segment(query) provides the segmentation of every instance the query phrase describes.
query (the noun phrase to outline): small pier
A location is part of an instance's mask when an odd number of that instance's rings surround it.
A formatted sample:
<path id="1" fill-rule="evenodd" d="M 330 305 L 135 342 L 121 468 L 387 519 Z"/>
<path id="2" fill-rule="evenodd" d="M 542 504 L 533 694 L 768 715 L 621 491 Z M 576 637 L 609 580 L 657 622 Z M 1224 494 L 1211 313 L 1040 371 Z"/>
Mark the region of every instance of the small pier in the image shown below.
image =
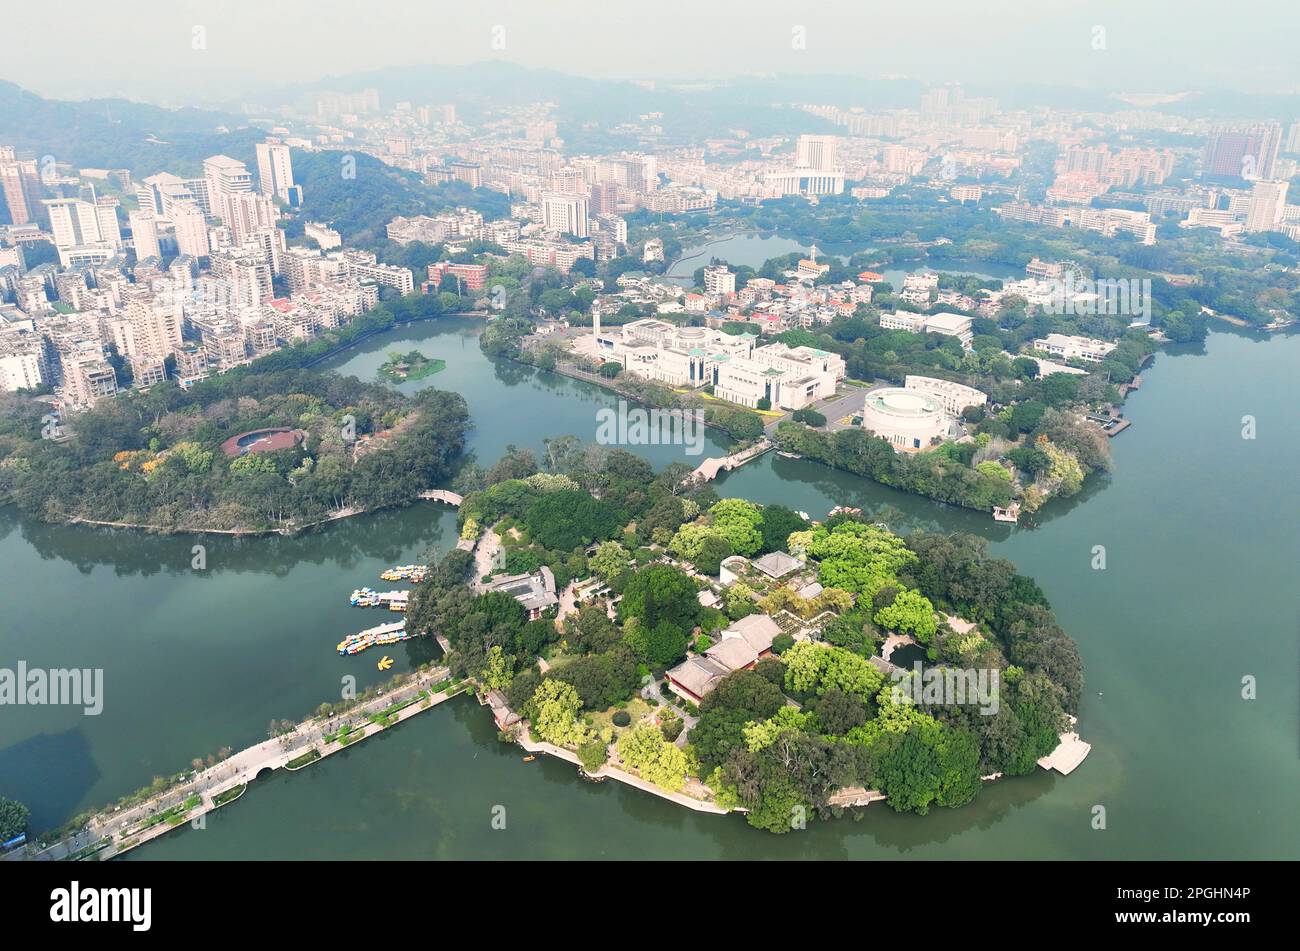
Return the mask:
<path id="1" fill-rule="evenodd" d="M 1088 413 L 1085 418 L 1097 424 L 1108 437 L 1112 438 L 1131 426 L 1131 421 L 1123 417 L 1096 413 Z"/>
<path id="2" fill-rule="evenodd" d="M 1082 763 L 1091 750 L 1091 744 L 1081 740 L 1079 734 L 1073 729 L 1077 724 L 1077 717 L 1070 716 L 1071 730 L 1060 735 L 1060 743 L 1051 753 L 1037 760 L 1037 765 L 1046 770 L 1054 770 L 1063 775 L 1068 775 Z"/>

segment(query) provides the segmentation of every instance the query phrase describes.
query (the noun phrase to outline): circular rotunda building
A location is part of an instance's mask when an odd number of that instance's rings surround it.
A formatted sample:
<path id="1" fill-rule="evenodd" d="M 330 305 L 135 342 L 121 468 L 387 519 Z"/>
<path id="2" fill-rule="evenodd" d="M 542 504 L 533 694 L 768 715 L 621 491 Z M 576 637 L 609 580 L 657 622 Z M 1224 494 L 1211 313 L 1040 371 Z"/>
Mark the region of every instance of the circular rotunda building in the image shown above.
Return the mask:
<path id="1" fill-rule="evenodd" d="M 897 449 L 907 451 L 920 451 L 950 436 L 953 421 L 938 400 L 924 392 L 898 387 L 886 387 L 867 392 L 862 415 L 862 424 L 864 428 L 889 441 Z"/>

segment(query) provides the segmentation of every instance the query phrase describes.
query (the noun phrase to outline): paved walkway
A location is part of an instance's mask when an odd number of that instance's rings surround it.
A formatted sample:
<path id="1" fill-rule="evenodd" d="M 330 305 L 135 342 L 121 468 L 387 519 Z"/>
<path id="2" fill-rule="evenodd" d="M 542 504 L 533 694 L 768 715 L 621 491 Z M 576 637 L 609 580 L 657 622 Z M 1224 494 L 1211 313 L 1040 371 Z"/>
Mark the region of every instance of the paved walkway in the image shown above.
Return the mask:
<path id="1" fill-rule="evenodd" d="M 299 723 L 288 733 L 245 748 L 218 764 L 194 775 L 190 780 L 140 804 L 120 811 L 109 811 L 92 817 L 85 829 L 33 856 L 38 860 L 60 860 L 108 838 L 110 844 L 96 856 L 105 860 L 153 839 L 216 808 L 214 800 L 224 792 L 252 781 L 263 771 L 279 769 L 316 747 L 324 758 L 388 727 L 365 718 L 442 681 L 448 674 L 447 668 L 435 668 L 346 712 L 323 720 L 313 718 Z M 181 814 L 175 825 L 165 820 L 143 829 L 144 824 L 155 816 L 183 804 L 197 794 L 201 803 Z M 417 701 L 397 712 L 393 725 L 450 698 L 444 694 L 434 694 L 428 708 Z M 355 724 L 354 739 L 345 744 L 324 741 L 325 735 L 334 732 L 346 724 Z M 27 858 L 21 850 L 8 854 L 7 859 Z"/>

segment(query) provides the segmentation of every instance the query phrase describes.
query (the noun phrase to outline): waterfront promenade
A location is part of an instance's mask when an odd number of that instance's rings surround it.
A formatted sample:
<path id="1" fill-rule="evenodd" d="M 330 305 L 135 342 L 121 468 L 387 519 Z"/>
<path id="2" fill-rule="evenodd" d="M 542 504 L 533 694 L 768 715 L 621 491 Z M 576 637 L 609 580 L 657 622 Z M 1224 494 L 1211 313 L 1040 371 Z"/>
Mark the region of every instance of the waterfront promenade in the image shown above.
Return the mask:
<path id="1" fill-rule="evenodd" d="M 71 858 L 106 860 L 152 840 L 185 823 L 190 823 L 238 797 L 232 795 L 219 804 L 216 800 L 279 768 L 302 769 L 459 694 L 461 687 L 446 692 L 447 667 L 422 672 L 341 714 L 304 720 L 285 733 L 246 748 L 144 802 L 120 810 L 113 808 L 93 816 L 85 828 L 35 854 L 20 849 L 5 856 L 5 860 L 63 860 Z M 404 705 L 381 718 L 376 716 L 399 705 Z"/>

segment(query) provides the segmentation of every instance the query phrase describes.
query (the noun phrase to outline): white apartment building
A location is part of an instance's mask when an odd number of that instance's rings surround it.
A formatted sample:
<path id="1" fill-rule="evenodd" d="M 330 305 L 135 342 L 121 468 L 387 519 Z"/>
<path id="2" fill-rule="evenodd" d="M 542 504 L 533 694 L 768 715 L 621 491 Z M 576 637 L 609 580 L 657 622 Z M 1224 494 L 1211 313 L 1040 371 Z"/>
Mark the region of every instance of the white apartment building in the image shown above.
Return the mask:
<path id="1" fill-rule="evenodd" d="M 1101 362 L 1110 353 L 1116 349 L 1117 345 L 1098 339 L 1052 333 L 1043 338 L 1035 339 L 1033 343 L 1034 348 L 1062 360 L 1078 359 L 1087 362 Z"/>
<path id="2" fill-rule="evenodd" d="M 381 285 L 397 288 L 402 295 L 414 293 L 414 278 L 412 272 L 407 268 L 378 263 L 374 254 L 362 251 L 345 251 L 340 253 L 341 259 L 346 262 L 349 276 L 362 281 L 369 280 Z"/>
<path id="3" fill-rule="evenodd" d="M 48 211 L 55 245 L 59 252 L 61 262 L 64 267 L 71 267 L 91 261 L 100 262 L 111 258 L 122 245 L 116 214 L 118 203 L 116 199 L 104 198 L 88 201 L 77 198 L 61 198 L 42 201 Z"/>
<path id="4" fill-rule="evenodd" d="M 144 261 L 150 258 L 161 258 L 162 254 L 159 236 L 158 219 L 151 213 L 144 211 L 130 211 L 127 216 L 132 235 L 137 261 Z"/>
<path id="5" fill-rule="evenodd" d="M 282 258 L 282 268 L 287 284 L 292 292 L 298 292 L 317 285 L 337 283 L 347 278 L 349 273 L 348 262 L 338 255 L 327 255 L 305 248 L 291 248 L 286 251 Z"/>
<path id="6" fill-rule="evenodd" d="M 333 250 L 342 246 L 342 239 L 340 233 L 321 223 L 313 222 L 306 222 L 304 226 L 304 235 L 308 238 L 314 240 L 323 251 Z"/>
<path id="7" fill-rule="evenodd" d="M 20 389 L 34 389 L 48 381 L 49 373 L 43 338 L 39 333 L 6 334 L 0 338 L 0 391 L 14 392 Z"/>
<path id="8" fill-rule="evenodd" d="M 555 192 L 547 192 L 542 195 L 541 201 L 544 227 L 551 230 L 584 238 L 589 236 L 588 202 L 586 198 L 580 195 Z"/>
<path id="9" fill-rule="evenodd" d="M 231 310 L 255 307 L 273 296 L 271 266 L 259 248 L 248 247 L 217 252 L 212 255 L 210 276 L 200 279 L 200 284 L 210 279 L 216 282 L 216 287 L 209 290 L 213 297 Z"/>
<path id="10" fill-rule="evenodd" d="M 703 277 L 705 292 L 712 294 L 734 294 L 736 289 L 736 274 L 725 265 L 706 266 Z"/>
<path id="11" fill-rule="evenodd" d="M 172 225 L 178 252 L 196 258 L 207 257 L 210 253 L 211 249 L 204 212 L 194 201 L 182 201 L 172 205 L 169 214 Z"/>
<path id="12" fill-rule="evenodd" d="M 1283 219 L 1289 182 L 1285 181 L 1256 181 L 1253 185 L 1247 209 L 1244 230 L 1248 232 L 1266 232 L 1279 230 Z"/>
<path id="13" fill-rule="evenodd" d="M 180 202 L 198 203 L 199 199 L 189 182 L 169 173 L 163 172 L 143 179 L 136 187 L 136 194 L 140 211 L 159 217 L 166 217 L 170 215 L 173 205 Z"/>
<path id="14" fill-rule="evenodd" d="M 237 192 L 224 197 L 222 218 L 225 225 L 230 229 L 234 244 L 239 245 L 248 241 L 254 234 L 263 229 L 274 228 L 279 218 L 279 212 L 270 198 L 251 192 Z"/>
<path id="15" fill-rule="evenodd" d="M 290 192 L 295 186 L 289 147 L 281 142 L 273 140 L 256 144 L 259 190 L 263 196 L 279 199 L 286 204 L 290 204 Z"/>
<path id="16" fill-rule="evenodd" d="M 203 161 L 204 178 L 207 184 L 210 207 L 210 214 L 225 218 L 225 199 L 233 195 L 252 192 L 252 176 L 244 163 L 224 155 L 216 155 Z"/>
<path id="17" fill-rule="evenodd" d="M 173 354 L 182 343 L 182 308 L 179 300 L 156 299 L 152 300 L 132 300 L 127 303 L 123 323 L 127 332 L 124 339 L 118 345 L 119 352 L 131 358 L 160 361 Z"/>
<path id="18" fill-rule="evenodd" d="M 947 312 L 932 315 L 904 312 L 896 312 L 892 314 L 882 314 L 880 318 L 880 328 L 887 330 L 900 330 L 912 333 L 938 333 L 956 337 L 960 340 L 963 348 L 969 350 L 973 339 L 972 318 L 957 314 Z"/>

